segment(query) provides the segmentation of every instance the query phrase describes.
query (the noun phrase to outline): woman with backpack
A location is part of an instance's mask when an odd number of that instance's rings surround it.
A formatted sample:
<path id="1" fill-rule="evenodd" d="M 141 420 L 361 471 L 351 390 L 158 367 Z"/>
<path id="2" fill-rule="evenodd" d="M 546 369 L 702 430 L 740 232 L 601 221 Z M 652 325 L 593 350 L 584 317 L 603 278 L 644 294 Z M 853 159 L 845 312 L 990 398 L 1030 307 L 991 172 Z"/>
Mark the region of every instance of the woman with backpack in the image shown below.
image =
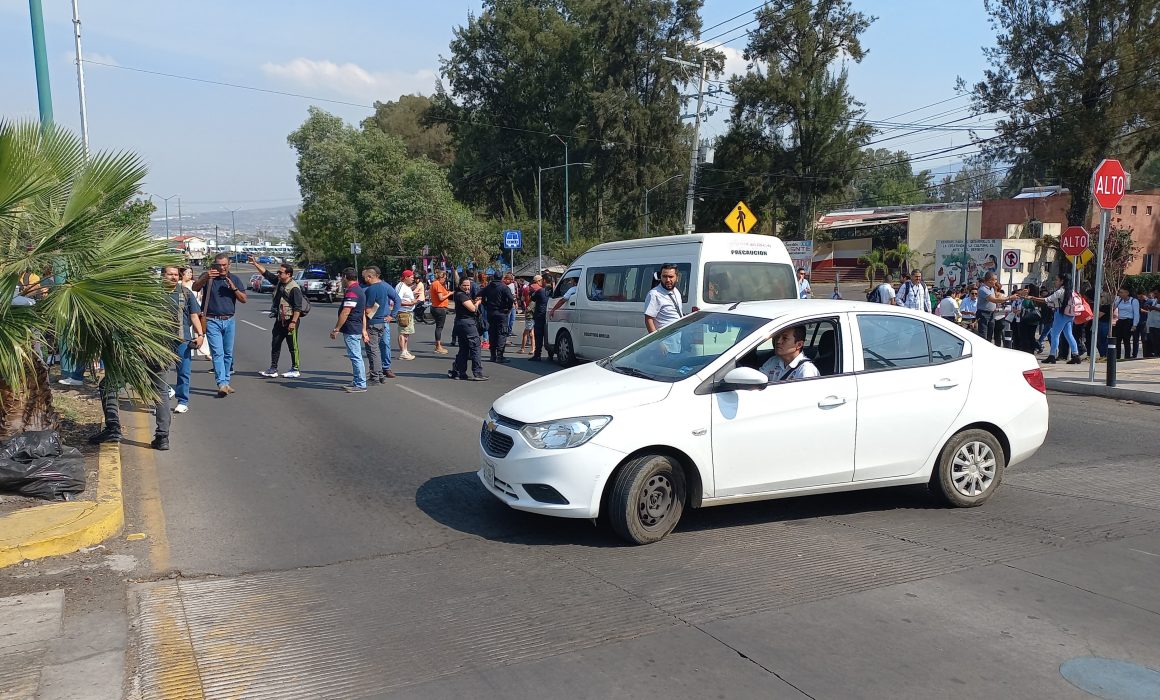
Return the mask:
<path id="1" fill-rule="evenodd" d="M 1036 297 L 1028 295 L 1027 299 L 1044 304 L 1055 311 L 1052 326 L 1049 337 L 1049 355 L 1043 362 L 1047 364 L 1053 364 L 1057 362 L 1057 355 L 1061 332 L 1068 342 L 1071 354 L 1068 364 L 1079 364 L 1081 361 L 1076 340 L 1073 333 L 1073 328 L 1076 312 L 1076 307 L 1071 280 L 1069 275 L 1065 273 L 1058 273 L 1056 280 L 1056 289 L 1052 294 L 1046 297 Z"/>

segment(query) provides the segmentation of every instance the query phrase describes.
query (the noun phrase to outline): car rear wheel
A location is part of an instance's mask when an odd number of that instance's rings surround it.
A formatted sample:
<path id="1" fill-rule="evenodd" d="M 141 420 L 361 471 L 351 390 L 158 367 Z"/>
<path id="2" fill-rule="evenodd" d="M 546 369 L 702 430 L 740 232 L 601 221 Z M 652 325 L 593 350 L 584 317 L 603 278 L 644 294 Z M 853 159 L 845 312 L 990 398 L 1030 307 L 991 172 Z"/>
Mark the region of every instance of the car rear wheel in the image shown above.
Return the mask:
<path id="1" fill-rule="evenodd" d="M 685 497 L 685 483 L 683 471 L 671 458 L 663 455 L 650 454 L 632 460 L 618 472 L 609 499 L 609 523 L 619 536 L 633 544 L 646 544 L 658 541 L 674 529 L 683 513 Z"/>
<path id="2" fill-rule="evenodd" d="M 972 507 L 981 505 L 991 497 L 1001 482 L 1005 467 L 1005 456 L 1001 445 L 995 436 L 985 430 L 973 429 L 956 433 L 944 447 L 930 483 L 932 490 L 948 504 L 955 507 Z"/>

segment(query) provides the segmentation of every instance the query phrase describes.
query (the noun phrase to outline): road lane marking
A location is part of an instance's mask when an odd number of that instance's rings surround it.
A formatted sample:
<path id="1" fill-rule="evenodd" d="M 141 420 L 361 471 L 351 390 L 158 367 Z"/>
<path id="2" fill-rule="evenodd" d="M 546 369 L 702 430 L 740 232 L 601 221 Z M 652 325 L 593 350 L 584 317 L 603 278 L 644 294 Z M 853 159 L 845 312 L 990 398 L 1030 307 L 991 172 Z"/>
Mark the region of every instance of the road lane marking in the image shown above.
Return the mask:
<path id="1" fill-rule="evenodd" d="M 476 423 L 480 422 L 482 418 L 470 412 L 460 408 L 452 404 L 433 398 L 419 391 L 398 383 L 392 383 L 392 385 L 409 392 L 419 397 L 436 404 L 465 417 Z"/>
<path id="2" fill-rule="evenodd" d="M 1157 554 L 1143 550 L 1131 548 L 1129 548 L 1129 551 L 1137 552 L 1143 554 L 1154 557 L 1160 557 L 1160 554 Z"/>
<path id="3" fill-rule="evenodd" d="M 244 319 L 239 319 L 243 323 L 245 323 L 253 327 L 263 331 L 267 331 L 269 329 L 264 328 Z"/>
<path id="4" fill-rule="evenodd" d="M 145 529 L 149 534 L 150 549 L 149 554 L 150 564 L 154 573 L 168 573 L 170 564 L 170 552 L 165 517 L 156 466 L 156 452 L 151 448 L 135 450 L 134 461 L 140 468 L 138 479 L 141 502 L 141 508 Z M 133 437 L 135 441 L 148 445 L 151 438 L 148 428 L 150 417 L 148 413 L 133 412 Z"/>

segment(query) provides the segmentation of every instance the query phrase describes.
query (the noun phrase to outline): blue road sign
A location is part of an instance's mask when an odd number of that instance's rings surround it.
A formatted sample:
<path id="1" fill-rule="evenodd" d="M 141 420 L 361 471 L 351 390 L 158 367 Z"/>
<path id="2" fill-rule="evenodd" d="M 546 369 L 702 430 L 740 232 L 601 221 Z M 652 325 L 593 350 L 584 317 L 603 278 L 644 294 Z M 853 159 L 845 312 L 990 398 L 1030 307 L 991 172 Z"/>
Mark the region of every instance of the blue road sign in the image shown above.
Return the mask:
<path id="1" fill-rule="evenodd" d="M 503 233 L 503 246 L 505 250 L 518 250 L 522 249 L 522 234 L 520 230 L 505 230 Z"/>

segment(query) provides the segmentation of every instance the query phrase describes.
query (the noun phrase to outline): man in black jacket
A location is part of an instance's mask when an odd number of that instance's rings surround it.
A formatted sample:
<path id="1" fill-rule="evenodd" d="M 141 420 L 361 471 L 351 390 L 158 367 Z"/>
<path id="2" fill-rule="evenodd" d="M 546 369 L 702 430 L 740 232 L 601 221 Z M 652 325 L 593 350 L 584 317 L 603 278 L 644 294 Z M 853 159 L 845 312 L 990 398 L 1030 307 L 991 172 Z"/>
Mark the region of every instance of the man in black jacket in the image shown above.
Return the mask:
<path id="1" fill-rule="evenodd" d="M 288 378 L 300 378 L 300 346 L 297 332 L 301 318 L 304 314 L 307 302 L 301 289 L 293 279 L 293 266 L 283 262 L 276 273 L 268 270 L 251 255 L 248 260 L 263 276 L 275 286 L 272 296 L 271 314 L 273 318 L 271 333 L 271 363 L 268 369 L 260 372 L 261 376 L 273 378 L 278 377 L 278 368 L 282 343 L 286 343 L 290 352 L 292 368 L 282 375 Z"/>
<path id="2" fill-rule="evenodd" d="M 515 301 L 514 295 L 504 282 L 493 278 L 484 288 L 481 294 L 487 318 L 491 361 L 502 364 L 511 362 L 504 357 L 505 348 L 509 331 L 507 327 L 509 316 Z"/>

